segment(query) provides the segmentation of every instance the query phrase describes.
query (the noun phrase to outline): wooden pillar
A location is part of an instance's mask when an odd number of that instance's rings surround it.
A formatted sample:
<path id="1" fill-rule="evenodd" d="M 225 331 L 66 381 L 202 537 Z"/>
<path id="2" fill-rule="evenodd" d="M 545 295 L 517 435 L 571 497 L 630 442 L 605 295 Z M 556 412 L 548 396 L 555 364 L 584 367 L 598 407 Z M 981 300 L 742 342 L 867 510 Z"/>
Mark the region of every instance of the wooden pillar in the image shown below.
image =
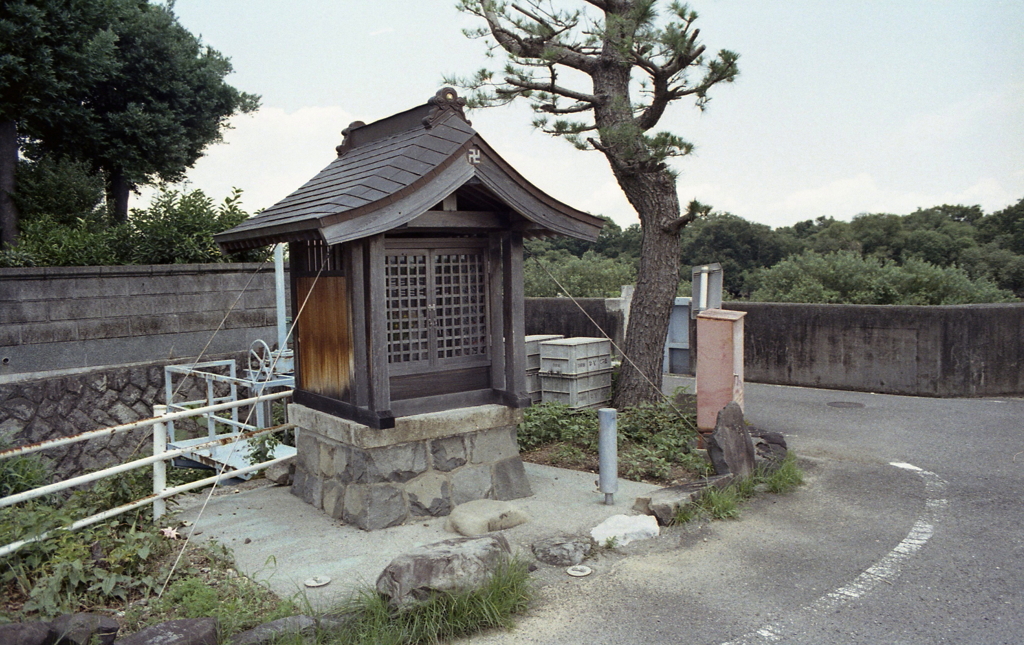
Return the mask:
<path id="1" fill-rule="evenodd" d="M 504 319 L 506 391 L 509 393 L 512 405 L 524 407 L 529 404 L 529 395 L 526 388 L 525 367 L 525 308 L 523 258 L 523 234 L 514 231 L 508 233 L 503 251 L 504 287 Z"/>

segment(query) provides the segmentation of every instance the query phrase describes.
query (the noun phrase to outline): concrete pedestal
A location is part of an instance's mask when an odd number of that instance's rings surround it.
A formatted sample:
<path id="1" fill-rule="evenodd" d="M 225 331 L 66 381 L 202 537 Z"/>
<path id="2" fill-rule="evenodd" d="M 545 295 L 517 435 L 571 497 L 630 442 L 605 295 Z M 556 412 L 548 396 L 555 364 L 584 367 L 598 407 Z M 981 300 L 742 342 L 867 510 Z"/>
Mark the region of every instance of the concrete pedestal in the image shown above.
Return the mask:
<path id="1" fill-rule="evenodd" d="M 532 495 L 518 451 L 516 429 L 523 411 L 494 404 L 398 418 L 393 429 L 378 430 L 297 404 L 289 405 L 289 420 L 299 426 L 298 451 L 292 493 L 337 519 L 368 531 L 401 524 L 415 517 L 448 515 L 455 505 L 483 498 L 506 500 Z"/>
<path id="2" fill-rule="evenodd" d="M 745 312 L 717 309 L 709 309 L 697 315 L 698 336 L 696 382 L 698 431 L 704 434 L 714 431 L 718 413 L 731 401 L 737 401 L 742 411 L 744 404 L 743 398 L 744 368 L 743 319 Z"/>

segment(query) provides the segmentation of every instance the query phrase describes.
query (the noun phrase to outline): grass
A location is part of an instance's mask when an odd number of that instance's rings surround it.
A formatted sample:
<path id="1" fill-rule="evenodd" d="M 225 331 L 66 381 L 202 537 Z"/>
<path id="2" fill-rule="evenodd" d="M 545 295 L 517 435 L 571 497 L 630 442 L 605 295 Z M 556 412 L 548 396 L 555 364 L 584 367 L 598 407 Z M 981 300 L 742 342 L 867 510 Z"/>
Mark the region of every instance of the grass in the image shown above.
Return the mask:
<path id="1" fill-rule="evenodd" d="M 776 494 L 786 494 L 803 484 L 803 474 L 796 462 L 795 454 L 790 450 L 783 461 L 776 467 L 769 469 L 760 468 L 749 478 L 721 489 L 712 486 L 707 488 L 696 503 L 681 507 L 675 518 L 675 524 L 684 524 L 697 518 L 722 519 L 732 519 L 739 516 L 742 502 L 755 496 L 760 489 Z"/>
<path id="2" fill-rule="evenodd" d="M 439 593 L 429 600 L 404 609 L 394 609 L 385 597 L 369 589 L 357 594 L 338 611 L 348 619 L 338 630 L 319 635 L 318 642 L 334 645 L 410 645 L 420 643 L 440 643 L 488 629 L 497 628 L 508 629 L 512 628 L 512 617 L 525 611 L 532 596 L 527 563 L 517 558 L 511 558 L 498 568 L 485 586 L 478 590 L 449 593 Z"/>

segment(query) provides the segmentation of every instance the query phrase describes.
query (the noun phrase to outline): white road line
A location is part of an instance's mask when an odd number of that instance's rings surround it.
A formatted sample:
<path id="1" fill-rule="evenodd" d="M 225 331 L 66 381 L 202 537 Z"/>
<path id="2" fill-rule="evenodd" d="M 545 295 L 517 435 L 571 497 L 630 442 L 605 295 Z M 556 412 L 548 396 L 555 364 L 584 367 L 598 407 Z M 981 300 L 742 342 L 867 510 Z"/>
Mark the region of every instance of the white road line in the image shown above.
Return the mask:
<path id="1" fill-rule="evenodd" d="M 801 608 L 798 612 L 820 613 L 835 609 L 839 605 L 863 597 L 882 582 L 891 583 L 898 577 L 906 560 L 919 552 L 934 534 L 935 524 L 948 506 L 948 500 L 944 497 L 946 482 L 934 473 L 905 462 L 890 462 L 892 466 L 916 473 L 923 479 L 927 496 L 924 512 L 915 522 L 907 536 L 887 554 L 849 583 L 821 597 L 811 604 Z M 787 627 L 791 621 L 785 619 L 768 624 L 733 641 L 726 642 L 720 645 L 755 645 L 759 643 L 776 643 L 783 640 Z"/>

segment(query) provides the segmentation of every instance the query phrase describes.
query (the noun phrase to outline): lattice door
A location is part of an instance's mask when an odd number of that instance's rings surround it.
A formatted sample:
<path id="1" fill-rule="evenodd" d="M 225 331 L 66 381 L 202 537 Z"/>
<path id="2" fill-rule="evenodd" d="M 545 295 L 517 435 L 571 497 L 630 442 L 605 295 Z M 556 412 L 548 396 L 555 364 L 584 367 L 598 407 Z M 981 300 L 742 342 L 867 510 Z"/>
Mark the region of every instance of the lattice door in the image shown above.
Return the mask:
<path id="1" fill-rule="evenodd" d="M 411 372 L 445 364 L 486 359 L 488 351 L 486 292 L 487 277 L 486 256 L 483 250 L 412 250 L 399 253 L 388 252 L 385 259 L 388 359 L 394 371 Z"/>

